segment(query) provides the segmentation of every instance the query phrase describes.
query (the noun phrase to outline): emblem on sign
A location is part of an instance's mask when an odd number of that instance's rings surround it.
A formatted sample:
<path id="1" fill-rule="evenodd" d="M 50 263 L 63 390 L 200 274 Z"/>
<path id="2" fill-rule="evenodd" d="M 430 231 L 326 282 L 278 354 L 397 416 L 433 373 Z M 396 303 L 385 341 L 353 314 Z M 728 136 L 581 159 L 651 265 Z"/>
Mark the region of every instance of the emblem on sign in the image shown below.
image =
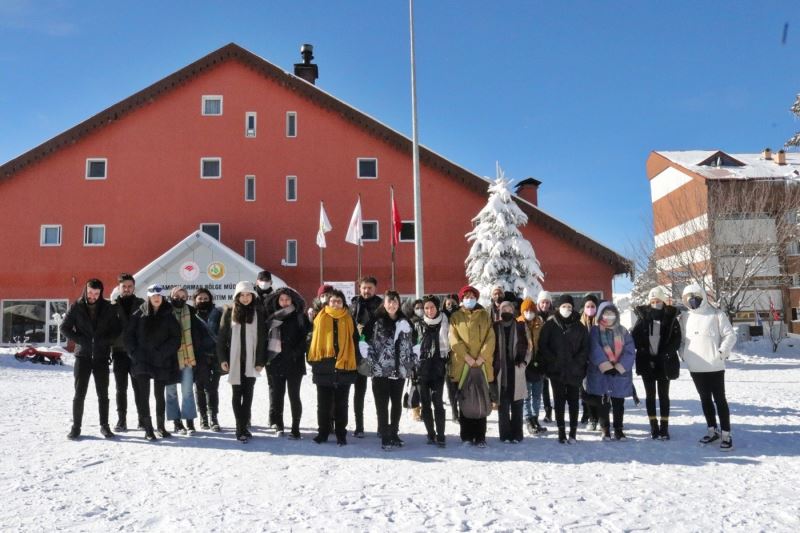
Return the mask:
<path id="1" fill-rule="evenodd" d="M 200 272 L 198 264 L 193 261 L 187 261 L 182 264 L 179 272 L 182 279 L 188 282 L 195 281 L 199 276 Z"/>
<path id="2" fill-rule="evenodd" d="M 225 266 L 222 262 L 216 261 L 209 264 L 207 268 L 207 273 L 209 278 L 215 281 L 218 281 L 224 278 L 225 274 Z"/>

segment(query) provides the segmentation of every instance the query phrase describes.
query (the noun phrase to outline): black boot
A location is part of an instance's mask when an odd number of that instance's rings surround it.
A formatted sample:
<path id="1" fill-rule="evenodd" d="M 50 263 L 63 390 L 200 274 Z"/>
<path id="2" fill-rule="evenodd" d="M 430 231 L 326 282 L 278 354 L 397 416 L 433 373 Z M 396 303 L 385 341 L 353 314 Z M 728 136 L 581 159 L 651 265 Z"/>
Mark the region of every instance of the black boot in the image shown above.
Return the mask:
<path id="1" fill-rule="evenodd" d="M 221 427 L 218 421 L 217 417 L 217 413 L 213 412 L 211 414 L 211 430 L 215 432 L 219 432 L 221 431 Z"/>
<path id="2" fill-rule="evenodd" d="M 601 427 L 602 436 L 602 440 L 605 441 L 611 441 L 610 428 L 607 426 L 604 427 Z"/>
<path id="3" fill-rule="evenodd" d="M 545 427 L 540 425 L 538 419 L 534 419 L 534 429 L 535 435 L 542 435 L 548 431 L 549 430 Z"/>
<path id="4" fill-rule="evenodd" d="M 180 419 L 174 421 L 174 428 L 173 433 L 182 435 L 186 435 L 187 434 L 187 430 Z"/>
<path id="5" fill-rule="evenodd" d="M 172 434 L 168 432 L 165 428 L 165 419 L 161 416 L 157 416 L 157 422 L 156 435 L 160 438 L 168 438 L 172 436 Z"/>
<path id="6" fill-rule="evenodd" d="M 651 418 L 653 419 L 650 419 L 651 433 L 651 437 L 654 441 L 660 438 L 660 432 L 658 422 L 655 418 Z"/>
<path id="7" fill-rule="evenodd" d="M 126 416 L 124 413 L 120 413 L 118 417 L 118 420 L 114 428 L 115 433 L 116 432 L 123 432 L 127 431 L 127 427 Z"/>
<path id="8" fill-rule="evenodd" d="M 111 439 L 115 437 L 115 436 L 112 432 L 108 424 L 102 424 L 100 427 L 100 432 L 103 437 L 107 439 Z"/>
<path id="9" fill-rule="evenodd" d="M 73 425 L 71 428 L 70 432 L 68 433 L 67 438 L 71 440 L 78 440 L 81 434 L 81 428 L 78 426 Z"/>
<path id="10" fill-rule="evenodd" d="M 536 421 L 533 417 L 529 417 L 527 420 L 526 427 L 528 434 L 532 436 L 536 434 Z"/>
<path id="11" fill-rule="evenodd" d="M 196 430 L 193 419 L 186 419 L 186 428 L 189 434 L 191 435 L 195 434 Z"/>
<path id="12" fill-rule="evenodd" d="M 147 427 L 145 422 L 142 417 L 138 417 L 138 422 L 137 429 L 140 430 L 146 430 Z M 150 421 L 151 427 L 152 425 Z"/>
<path id="13" fill-rule="evenodd" d="M 552 408 L 548 407 L 545 407 L 545 416 L 543 420 L 544 422 L 551 423 L 553 422 L 552 417 Z"/>
<path id="14" fill-rule="evenodd" d="M 572 426 L 570 427 L 569 436 L 569 442 L 572 443 L 576 442 L 577 438 L 577 428 L 576 426 Z"/>
<path id="15" fill-rule="evenodd" d="M 152 423 L 150 418 L 144 419 L 140 418 L 140 422 L 145 430 L 145 440 L 152 441 L 157 440 L 155 433 L 154 434 Z"/>
<path id="16" fill-rule="evenodd" d="M 210 428 L 209 422 L 208 415 L 206 412 L 202 412 L 200 418 L 201 422 L 201 429 L 205 430 L 209 430 Z"/>
<path id="17" fill-rule="evenodd" d="M 659 435 L 660 440 L 670 440 L 670 437 L 668 429 L 668 418 L 662 418 L 660 426 Z"/>
<path id="18" fill-rule="evenodd" d="M 567 439 L 565 427 L 559 425 L 558 430 L 558 439 L 559 443 L 563 444 L 567 444 Z"/>

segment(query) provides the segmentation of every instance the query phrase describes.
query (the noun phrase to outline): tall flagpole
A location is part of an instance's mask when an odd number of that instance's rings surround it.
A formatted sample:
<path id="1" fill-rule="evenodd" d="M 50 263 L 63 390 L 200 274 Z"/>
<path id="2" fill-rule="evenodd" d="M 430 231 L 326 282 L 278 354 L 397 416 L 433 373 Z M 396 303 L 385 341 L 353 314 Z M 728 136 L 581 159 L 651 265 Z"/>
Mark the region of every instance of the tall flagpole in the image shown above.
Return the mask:
<path id="1" fill-rule="evenodd" d="M 396 290 L 396 249 L 395 240 L 396 236 L 394 224 L 394 193 L 393 186 L 390 186 L 390 208 L 391 246 L 391 286 L 392 290 Z"/>
<path id="2" fill-rule="evenodd" d="M 411 72 L 412 114 L 412 141 L 413 163 L 413 177 L 415 236 L 415 279 L 416 298 L 422 298 L 424 291 L 423 250 L 422 234 L 420 173 L 418 127 L 417 114 L 415 61 L 414 30 L 414 0 L 409 0 L 410 28 Z"/>
<path id="3" fill-rule="evenodd" d="M 360 280 L 362 276 L 362 255 L 363 237 L 363 233 L 362 235 L 363 229 L 359 233 L 358 243 L 357 250 L 357 272 L 358 280 Z M 360 193 L 358 196 L 358 202 L 360 206 Z M 362 221 L 363 219 L 363 213 L 362 215 Z M 361 227 L 363 228 L 363 222 Z"/>
<path id="4" fill-rule="evenodd" d="M 320 285 L 321 287 L 324 283 L 324 259 L 323 261 L 324 248 L 320 247 Z"/>

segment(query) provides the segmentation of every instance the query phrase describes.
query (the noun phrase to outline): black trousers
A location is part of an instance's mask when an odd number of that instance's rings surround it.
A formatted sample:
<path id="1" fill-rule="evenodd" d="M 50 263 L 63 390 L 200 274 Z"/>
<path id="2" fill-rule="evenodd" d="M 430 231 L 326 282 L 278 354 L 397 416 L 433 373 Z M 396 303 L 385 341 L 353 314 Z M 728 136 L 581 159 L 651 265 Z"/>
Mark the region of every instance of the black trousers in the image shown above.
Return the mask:
<path id="1" fill-rule="evenodd" d="M 722 431 L 730 431 L 730 414 L 725 392 L 724 376 L 725 370 L 714 372 L 690 373 L 700 397 L 702 408 L 708 427 L 717 427 L 716 418 L 718 414 L 720 426 Z"/>
<path id="2" fill-rule="evenodd" d="M 523 400 L 518 400 L 514 401 L 508 391 L 503 391 L 500 395 L 500 401 L 498 409 L 498 427 L 500 440 L 510 440 L 523 441 Z"/>
<path id="3" fill-rule="evenodd" d="M 658 397 L 660 408 L 660 415 L 662 419 L 668 419 L 670 412 L 670 400 L 669 396 L 670 380 L 665 378 L 655 379 L 643 377 L 642 379 L 645 389 L 646 399 L 645 401 L 647 414 L 650 420 L 656 420 L 656 394 Z"/>
<path id="4" fill-rule="evenodd" d="M 402 399 L 405 380 L 401 379 L 391 379 L 387 377 L 374 377 L 372 380 L 372 387 L 376 408 L 378 423 L 378 430 L 381 436 L 385 440 L 397 436 L 399 429 L 399 423 L 402 412 Z"/>
<path id="5" fill-rule="evenodd" d="M 137 410 L 140 418 L 145 422 L 150 421 L 151 415 L 149 398 L 150 394 L 150 384 L 152 380 L 148 377 L 140 375 L 135 378 L 134 386 L 138 389 Z M 153 389 L 156 406 L 156 418 L 159 424 L 163 424 L 165 417 L 166 408 L 165 393 L 166 383 L 158 381 L 154 381 Z"/>
<path id="6" fill-rule="evenodd" d="M 547 377 L 543 378 L 542 397 L 542 402 L 545 410 L 551 410 L 552 406 L 550 390 L 550 381 Z M 553 390 L 555 391 L 555 386 L 554 385 Z M 555 393 L 554 391 L 554 397 Z"/>
<path id="7" fill-rule="evenodd" d="M 360 432 L 364 432 L 364 403 L 367 389 L 368 381 L 367 377 L 359 374 L 356 378 L 354 389 L 354 398 L 353 402 L 356 427 L 356 431 Z"/>
<path id="8" fill-rule="evenodd" d="M 569 410 L 569 426 L 571 430 L 577 428 L 579 411 L 579 386 L 566 384 L 551 378 L 551 383 L 553 388 L 554 396 L 556 420 L 558 428 L 565 427 L 565 404 L 568 404 Z"/>
<path id="9" fill-rule="evenodd" d="M 461 412 L 460 414 L 459 422 L 460 424 L 460 436 L 462 441 L 476 443 L 485 442 L 487 421 L 486 418 L 475 419 L 465 418 Z"/>
<path id="10" fill-rule="evenodd" d="M 613 428 L 616 430 L 623 430 L 624 406 L 625 398 L 603 397 L 596 395 L 587 395 L 586 403 L 590 406 L 596 408 L 599 416 L 599 423 L 601 428 L 608 428 L 612 425 L 610 417 L 613 413 Z"/>
<path id="11" fill-rule="evenodd" d="M 209 373 L 209 381 L 205 383 L 197 383 L 195 386 L 195 394 L 197 406 L 202 418 L 209 413 L 213 416 L 219 412 L 219 395 L 218 391 L 220 379 L 220 375 L 216 365 L 211 365 Z"/>
<path id="12" fill-rule="evenodd" d="M 303 374 L 289 377 L 280 375 L 272 375 L 272 394 L 270 402 L 270 411 L 274 410 L 272 417 L 273 422 L 281 432 L 284 428 L 284 402 L 287 391 L 289 398 L 292 419 L 292 423 L 291 427 L 293 431 L 298 431 L 302 413 L 302 405 L 300 395 L 301 384 L 303 379 Z"/>
<path id="13" fill-rule="evenodd" d="M 448 393 L 452 414 L 452 420 L 459 420 L 458 395 L 458 382 L 447 378 L 446 379 Z"/>
<path id="14" fill-rule="evenodd" d="M 268 399 L 268 426 L 272 427 L 275 423 L 275 398 L 274 400 L 275 393 L 273 383 L 273 377 L 267 372 Z"/>
<path id="15" fill-rule="evenodd" d="M 445 410 L 443 402 L 443 390 L 446 377 L 435 379 L 427 379 L 419 378 L 417 382 L 417 389 L 419 394 L 421 407 L 421 416 L 426 428 L 427 434 L 429 438 L 437 437 L 440 440 L 444 439 L 445 421 Z"/>
<path id="16" fill-rule="evenodd" d="M 127 414 L 128 381 L 130 381 L 134 396 L 134 402 L 138 414 L 138 407 L 139 401 L 138 396 L 139 392 L 138 388 L 135 384 L 135 377 L 132 372 L 132 362 L 126 351 L 115 351 L 112 356 L 113 362 L 113 370 L 116 388 L 116 405 L 118 416 L 121 420 L 125 421 Z"/>
<path id="17" fill-rule="evenodd" d="M 74 370 L 73 424 L 77 428 L 81 428 L 84 409 L 84 403 L 88 388 L 90 377 L 93 376 L 98 403 L 100 425 L 108 425 L 109 401 L 108 393 L 109 377 L 108 357 L 98 357 L 94 358 L 85 356 L 75 357 Z"/>
<path id="18" fill-rule="evenodd" d="M 317 408 L 318 430 L 319 435 L 323 440 L 327 439 L 333 429 L 338 440 L 346 438 L 347 432 L 350 384 L 338 384 L 334 386 L 325 386 L 317 385 Z"/>
<path id="19" fill-rule="evenodd" d="M 248 377 L 241 377 L 241 385 L 232 385 L 232 407 L 238 429 L 244 429 L 251 418 L 251 411 L 256 378 Z"/>

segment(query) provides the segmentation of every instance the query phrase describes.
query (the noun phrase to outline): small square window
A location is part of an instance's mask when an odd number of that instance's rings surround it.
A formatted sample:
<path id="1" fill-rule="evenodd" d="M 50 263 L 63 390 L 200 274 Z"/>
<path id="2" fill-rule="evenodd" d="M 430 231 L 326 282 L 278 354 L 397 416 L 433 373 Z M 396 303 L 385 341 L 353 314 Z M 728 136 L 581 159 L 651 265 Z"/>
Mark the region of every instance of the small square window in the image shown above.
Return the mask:
<path id="1" fill-rule="evenodd" d="M 379 225 L 378 221 L 366 221 L 366 220 L 362 222 L 362 228 L 363 232 L 362 237 L 362 242 L 374 242 L 379 240 Z"/>
<path id="2" fill-rule="evenodd" d="M 105 225 L 84 225 L 84 246 L 105 246 Z"/>
<path id="3" fill-rule="evenodd" d="M 245 259 L 255 264 L 256 248 L 256 240 L 249 239 L 244 241 L 244 255 Z"/>
<path id="4" fill-rule="evenodd" d="M 202 98 L 202 114 L 206 116 L 219 116 L 223 114 L 223 97 L 219 95 L 204 95 Z"/>
<path id="5" fill-rule="evenodd" d="M 256 137 L 256 131 L 257 117 L 256 112 L 246 112 L 245 135 L 247 137 Z"/>
<path id="6" fill-rule="evenodd" d="M 414 221 L 402 221 L 400 234 L 399 238 L 400 242 L 414 242 L 415 238 L 415 225 Z"/>
<path id="7" fill-rule="evenodd" d="M 40 233 L 40 246 L 61 246 L 61 239 L 62 229 L 61 225 L 42 225 Z"/>
<path id="8" fill-rule="evenodd" d="M 107 159 L 103 158 L 88 158 L 86 161 L 86 173 L 85 175 L 86 179 L 107 179 Z"/>
<path id="9" fill-rule="evenodd" d="M 292 138 L 297 136 L 297 112 L 287 112 L 286 117 L 286 136 Z"/>
<path id="10" fill-rule="evenodd" d="M 201 179 L 221 179 L 221 158 L 215 157 L 209 157 L 207 158 L 201 158 Z"/>
<path id="11" fill-rule="evenodd" d="M 297 176 L 286 176 L 286 201 L 297 201 Z"/>
<path id="12" fill-rule="evenodd" d="M 283 263 L 285 267 L 286 266 L 296 266 L 298 261 L 297 244 L 297 240 L 286 240 L 286 257 Z"/>
<path id="13" fill-rule="evenodd" d="M 200 226 L 200 230 L 205 233 L 209 235 L 219 241 L 221 237 L 221 227 L 219 223 L 202 223 Z"/>
<path id="14" fill-rule="evenodd" d="M 357 170 L 359 179 L 377 179 L 378 175 L 378 160 L 375 158 L 357 158 Z"/>
<path id="15" fill-rule="evenodd" d="M 254 175 L 245 176 L 245 201 L 256 201 L 256 180 Z"/>

